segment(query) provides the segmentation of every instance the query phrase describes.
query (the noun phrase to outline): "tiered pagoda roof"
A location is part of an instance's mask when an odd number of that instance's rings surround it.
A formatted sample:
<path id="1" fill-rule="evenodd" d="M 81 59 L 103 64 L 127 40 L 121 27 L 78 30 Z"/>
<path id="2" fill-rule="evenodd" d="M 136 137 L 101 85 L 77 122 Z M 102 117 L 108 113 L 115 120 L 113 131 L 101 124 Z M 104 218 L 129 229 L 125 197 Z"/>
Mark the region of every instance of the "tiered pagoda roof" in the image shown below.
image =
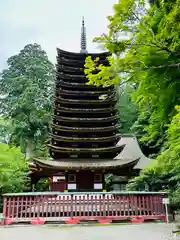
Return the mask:
<path id="1" fill-rule="evenodd" d="M 102 159 L 113 159 L 117 154 L 121 152 L 124 146 L 117 146 L 117 143 L 120 138 L 119 132 L 118 115 L 116 104 L 117 101 L 116 96 L 116 91 L 113 86 L 107 87 L 108 88 L 94 86 L 85 84 L 88 82 L 84 74 L 84 66 L 86 57 L 90 55 L 93 58 L 99 57 L 101 62 L 106 62 L 106 59 L 109 53 L 105 52 L 97 54 L 77 53 L 73 53 L 57 49 L 58 54 L 57 59 L 57 76 L 55 89 L 56 89 L 53 101 L 53 112 L 52 125 L 51 143 L 49 144 L 51 156 L 53 160 L 58 161 L 65 158 L 69 162 L 79 159 L 78 160 L 80 164 L 81 159 L 88 161 L 92 160 L 96 157 L 101 166 Z M 101 99 L 100 95 L 105 95 L 105 99 Z"/>

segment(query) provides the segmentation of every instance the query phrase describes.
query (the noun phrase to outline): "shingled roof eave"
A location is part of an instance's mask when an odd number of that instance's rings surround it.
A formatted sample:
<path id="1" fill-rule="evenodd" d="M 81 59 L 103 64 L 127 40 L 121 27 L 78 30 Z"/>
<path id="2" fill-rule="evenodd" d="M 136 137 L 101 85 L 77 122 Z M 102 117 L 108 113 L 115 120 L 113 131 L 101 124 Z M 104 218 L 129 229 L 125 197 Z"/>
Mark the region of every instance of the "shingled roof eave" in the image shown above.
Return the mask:
<path id="1" fill-rule="evenodd" d="M 126 159 L 122 159 L 114 160 L 113 159 L 109 160 L 106 159 L 102 160 L 96 159 L 92 161 L 92 159 L 82 160 L 81 161 L 66 159 L 65 161 L 61 160 L 57 161 L 53 160 L 49 160 L 33 159 L 33 162 L 38 166 L 41 168 L 52 169 L 52 168 L 61 170 L 72 169 L 78 169 L 76 170 L 85 169 L 104 169 L 106 170 L 111 169 L 132 167 L 134 166 L 138 163 L 139 159 L 134 160 L 134 161 Z"/>

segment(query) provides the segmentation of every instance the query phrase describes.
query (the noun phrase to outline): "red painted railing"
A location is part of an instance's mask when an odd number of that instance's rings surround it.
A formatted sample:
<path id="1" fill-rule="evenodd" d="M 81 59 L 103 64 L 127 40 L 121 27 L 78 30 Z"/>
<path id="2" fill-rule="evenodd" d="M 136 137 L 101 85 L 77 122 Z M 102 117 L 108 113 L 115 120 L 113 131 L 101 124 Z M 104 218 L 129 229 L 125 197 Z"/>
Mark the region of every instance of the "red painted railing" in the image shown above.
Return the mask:
<path id="1" fill-rule="evenodd" d="M 160 219 L 165 220 L 165 212 L 162 200 L 163 198 L 167 197 L 165 193 L 145 192 L 127 192 L 105 193 L 69 193 L 47 192 L 42 193 L 30 193 L 4 194 L 3 218 L 6 219 L 6 224 L 17 222 L 34 222 L 43 223 L 51 221 L 63 221 L 66 223 L 78 223 L 83 220 L 96 220 L 101 222 L 103 221 L 108 222 L 120 220 L 129 220 L 133 221 L 133 219 L 143 221 L 147 219 Z"/>

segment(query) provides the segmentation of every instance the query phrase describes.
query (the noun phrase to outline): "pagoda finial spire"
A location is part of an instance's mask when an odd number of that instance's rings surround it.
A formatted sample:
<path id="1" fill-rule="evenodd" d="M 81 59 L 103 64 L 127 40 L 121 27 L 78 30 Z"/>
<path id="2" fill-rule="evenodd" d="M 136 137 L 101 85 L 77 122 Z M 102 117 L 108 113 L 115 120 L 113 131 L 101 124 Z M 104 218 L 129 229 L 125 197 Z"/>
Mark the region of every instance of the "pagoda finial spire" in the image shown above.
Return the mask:
<path id="1" fill-rule="evenodd" d="M 81 34 L 81 48 L 80 52 L 83 53 L 87 53 L 86 44 L 87 46 L 86 41 L 86 30 L 84 22 L 84 17 L 82 17 L 82 21 Z"/>

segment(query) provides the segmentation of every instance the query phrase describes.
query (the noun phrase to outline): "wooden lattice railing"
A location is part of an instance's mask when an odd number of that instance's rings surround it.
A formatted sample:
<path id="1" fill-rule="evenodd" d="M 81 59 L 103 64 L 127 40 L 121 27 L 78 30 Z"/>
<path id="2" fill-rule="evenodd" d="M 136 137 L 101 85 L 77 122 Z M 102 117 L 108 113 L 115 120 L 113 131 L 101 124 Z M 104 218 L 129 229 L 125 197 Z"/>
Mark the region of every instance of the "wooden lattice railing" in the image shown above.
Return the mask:
<path id="1" fill-rule="evenodd" d="M 167 197 L 166 193 L 148 192 L 130 192 L 102 193 L 70 193 L 48 192 L 44 192 L 40 193 L 28 193 L 4 194 L 3 217 L 14 222 L 32 221 L 32 219 L 43 219 L 43 221 L 53 221 L 62 220 L 66 221 L 70 219 L 83 220 L 94 220 L 105 219 L 116 220 L 137 218 L 150 219 L 156 218 L 165 219 L 165 213 L 162 199 Z"/>

